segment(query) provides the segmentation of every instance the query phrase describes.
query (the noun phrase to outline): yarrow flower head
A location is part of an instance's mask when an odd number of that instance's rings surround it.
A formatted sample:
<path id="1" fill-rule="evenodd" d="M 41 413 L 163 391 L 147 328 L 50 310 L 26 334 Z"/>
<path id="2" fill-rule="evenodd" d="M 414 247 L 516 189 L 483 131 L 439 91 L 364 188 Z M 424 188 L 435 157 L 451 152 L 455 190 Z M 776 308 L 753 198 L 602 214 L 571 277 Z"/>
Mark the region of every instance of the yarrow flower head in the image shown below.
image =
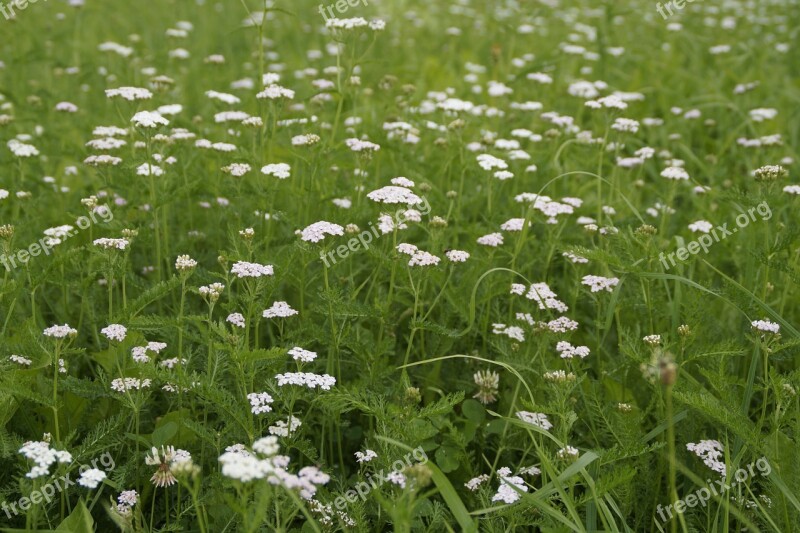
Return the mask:
<path id="1" fill-rule="evenodd" d="M 269 164 L 261 168 L 261 172 L 266 175 L 276 177 L 280 179 L 285 179 L 290 177 L 291 169 L 290 165 L 283 163 L 278 163 L 274 164 Z"/>
<path id="2" fill-rule="evenodd" d="M 344 236 L 344 228 L 337 224 L 324 221 L 320 221 L 312 224 L 303 229 L 301 233 L 301 240 L 308 242 L 317 243 L 325 238 L 325 235 L 338 236 Z"/>
<path id="3" fill-rule="evenodd" d="M 246 325 L 245 318 L 241 313 L 232 313 L 227 316 L 226 321 L 240 328 L 245 328 Z"/>
<path id="4" fill-rule="evenodd" d="M 61 339 L 68 337 L 75 337 L 78 333 L 76 329 L 70 327 L 67 323 L 63 325 L 55 325 L 45 329 L 42 333 L 46 336 Z"/>
<path id="5" fill-rule="evenodd" d="M 127 328 L 122 325 L 118 324 L 111 324 L 101 330 L 101 333 L 106 336 L 110 340 L 114 340 L 118 342 L 123 342 L 126 336 L 127 332 Z"/>
<path id="6" fill-rule="evenodd" d="M 26 473 L 27 478 L 34 479 L 50 475 L 50 466 L 58 462 L 63 464 L 72 462 L 72 456 L 69 452 L 50 448 L 49 435 L 42 441 L 31 441 L 25 442 L 18 452 L 27 459 L 35 463 L 30 472 Z"/>
<path id="7" fill-rule="evenodd" d="M 231 271 L 232 274 L 236 274 L 238 278 L 248 278 L 246 277 L 258 278 L 264 276 L 273 276 L 274 270 L 272 265 L 265 265 L 241 261 L 238 261 L 232 266 Z"/>
<path id="8" fill-rule="evenodd" d="M 367 463 L 374 459 L 378 457 L 378 455 L 374 450 L 368 449 L 363 452 L 357 451 L 355 454 L 358 463 Z"/>
<path id="9" fill-rule="evenodd" d="M 367 194 L 367 198 L 378 203 L 391 204 L 402 204 L 410 206 L 422 204 L 423 200 L 409 189 L 405 187 L 394 185 L 389 185 L 373 191 Z"/>
<path id="10" fill-rule="evenodd" d="M 522 421 L 540 428 L 546 431 L 550 430 L 553 426 L 545 414 L 526 411 L 517 411 L 516 416 Z"/>
<path id="11" fill-rule="evenodd" d="M 587 275 L 582 278 L 582 283 L 590 288 L 592 293 L 604 290 L 608 292 L 612 292 L 619 282 L 619 278 L 606 278 L 601 276 Z"/>
<path id="12" fill-rule="evenodd" d="M 143 128 L 156 128 L 160 126 L 165 126 L 169 125 L 169 121 L 158 112 L 146 111 L 140 111 L 135 114 L 131 120 L 134 125 Z"/>
<path id="13" fill-rule="evenodd" d="M 251 406 L 251 412 L 254 414 L 263 414 L 272 411 L 270 404 L 272 404 L 273 400 L 272 396 L 265 392 L 260 393 L 249 393 L 247 396 Z"/>
<path id="14" fill-rule="evenodd" d="M 756 320 L 751 323 L 752 328 L 763 333 L 767 333 L 778 334 L 780 330 L 780 325 L 772 322 L 768 320 Z"/>
<path id="15" fill-rule="evenodd" d="M 106 473 L 99 469 L 95 468 L 91 468 L 82 472 L 78 482 L 79 485 L 91 489 L 95 489 L 107 477 Z"/>
<path id="16" fill-rule="evenodd" d="M 756 181 L 763 182 L 770 182 L 782 179 L 788 176 L 788 171 L 780 165 L 767 165 L 761 167 L 754 172 L 754 177 Z"/>
<path id="17" fill-rule="evenodd" d="M 702 440 L 697 443 L 687 443 L 686 448 L 703 460 L 704 464 L 714 471 L 720 474 L 721 477 L 726 477 L 726 466 L 723 453 L 724 449 L 721 443 L 716 440 Z"/>
<path id="18" fill-rule="evenodd" d="M 196 267 L 198 263 L 188 255 L 181 255 L 176 258 L 175 268 L 180 272 L 188 272 L 192 270 Z"/>
<path id="19" fill-rule="evenodd" d="M 316 352 L 309 351 L 299 347 L 294 347 L 288 351 L 288 354 L 291 355 L 294 360 L 307 363 L 313 361 L 318 357 Z"/>
<path id="20" fill-rule="evenodd" d="M 294 310 L 286 301 L 275 301 L 271 307 L 263 311 L 262 316 L 265 318 L 287 318 L 298 314 L 298 311 Z"/>
<path id="21" fill-rule="evenodd" d="M 329 390 L 336 384 L 336 379 L 328 374 L 319 375 L 312 373 L 296 372 L 292 373 L 278 374 L 274 377 L 278 380 L 278 386 L 282 387 L 286 385 L 304 386 L 312 389 L 319 388 L 323 390 Z"/>

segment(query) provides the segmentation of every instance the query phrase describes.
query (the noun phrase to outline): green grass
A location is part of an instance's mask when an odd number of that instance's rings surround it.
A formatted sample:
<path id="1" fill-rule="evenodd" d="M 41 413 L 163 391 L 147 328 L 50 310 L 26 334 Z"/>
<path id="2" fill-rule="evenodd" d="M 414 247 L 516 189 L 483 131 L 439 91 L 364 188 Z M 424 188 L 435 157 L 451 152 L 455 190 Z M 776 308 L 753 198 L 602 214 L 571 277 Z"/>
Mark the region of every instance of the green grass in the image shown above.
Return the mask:
<path id="1" fill-rule="evenodd" d="M 386 29 L 327 33 L 316 2 L 275 0 L 261 26 L 246 26 L 265 6 L 254 0 L 211 2 L 153 0 L 145 4 L 91 0 L 81 9 L 53 0 L 27 5 L 12 22 L 0 17 L 0 190 L 0 253 L 5 253 L 0 292 L 0 516 L 0 530 L 141 531 L 794 531 L 800 518 L 798 322 L 798 197 L 782 189 L 797 183 L 800 91 L 796 5 L 789 2 L 696 2 L 665 22 L 650 1 L 376 1 L 349 7 L 343 16 L 385 19 Z M 402 206 L 378 204 L 367 196 L 399 176 L 413 181 L 421 219 L 381 234 L 378 217 Z M 688 225 L 703 220 L 738 231 L 671 266 L 666 259 L 699 238 Z M 574 92 L 576 81 L 602 81 L 596 94 L 641 93 L 623 110 L 590 108 Z M 21 448 L 49 433 L 49 447 L 72 454 L 35 479 Z M 126 127 L 125 146 L 106 152 L 87 147 L 95 127 Z M 133 127 L 133 114 L 173 103 L 183 108 L 159 128 Z M 279 384 L 276 375 L 300 371 L 336 378 L 329 390 Z M 718 440 L 728 476 L 722 478 L 686 445 Z M 92 464 L 108 476 L 94 488 L 72 485 L 41 500 L 62 475 L 75 481 Z M 263 74 L 273 72 L 293 99 L 257 99 Z M 719 481 L 732 487 L 676 514 L 674 504 Z M 300 231 L 321 220 L 345 230 L 315 243 L 301 238 Z M 551 217 L 518 194 L 544 195 L 573 212 Z M 514 178 L 499 180 L 478 164 L 480 153 L 503 159 Z M 153 98 L 133 102 L 105 96 L 104 89 L 148 87 Z M 231 269 L 241 261 L 273 266 L 273 275 L 240 279 Z M 410 266 L 401 242 L 440 258 L 435 266 Z M 263 121 L 255 126 L 214 121 L 222 111 L 242 111 Z M 73 234 L 43 253 L 45 229 L 73 225 Z M 779 163 L 787 171 L 776 181 L 756 180 L 752 171 Z M 286 318 L 262 318 L 262 312 L 282 300 L 298 313 Z M 375 154 L 354 153 L 345 142 L 356 137 L 381 145 Z M 615 164 L 647 146 L 655 153 L 633 169 Z M 84 225 L 90 212 L 81 200 L 93 197 L 111 210 Z M 261 174 L 261 167 L 279 162 L 292 167 L 286 180 Z M 542 325 L 563 316 L 579 324 L 574 331 L 552 332 Z M 66 323 L 78 333 L 61 340 L 43 335 L 45 328 Z M 448 97 L 471 103 L 472 111 L 446 112 L 437 103 Z M 121 491 L 139 494 L 130 514 L 114 510 Z M 409 143 L 383 125 L 406 122 L 419 142 Z M 121 159 L 118 165 L 93 167 L 83 160 L 105 152 Z M 253 414 L 250 393 L 270 394 L 269 411 Z M 148 342 L 167 343 L 144 364 L 133 359 Z M 608 290 L 590 291 L 585 275 L 617 279 Z M 32 145 L 39 154 L 21 158 L 6 144 L 13 139 Z M 740 140 L 778 135 L 780 144 L 746 148 Z M 249 464 L 225 451 L 236 444 L 257 452 Z M 128 328 L 123 341 L 111 340 L 101 331 L 113 323 Z M 587 357 L 562 358 L 563 342 L 590 350 Z M 230 153 L 195 146 L 199 139 L 236 145 Z M 274 467 L 287 483 L 243 475 Z M 640 121 L 637 133 L 611 128 L 618 117 Z M 100 248 L 96 238 L 128 239 L 125 250 Z M 315 352 L 316 360 L 300 363 L 288 353 L 294 346 Z M 150 380 L 138 390 L 117 391 L 120 378 Z M 235 94 L 242 101 L 230 104 L 207 97 L 206 90 Z M 128 57 L 97 48 L 108 41 L 132 48 Z M 678 164 L 689 180 L 666 180 L 661 171 Z M 477 239 L 499 231 L 504 239 L 498 247 L 481 246 Z M 316 475 L 314 496 L 289 486 Z M 780 326 L 777 336 L 750 327 L 758 319 Z M 264 448 L 272 432 L 288 466 Z M 252 167 L 240 178 L 221 170 L 234 162 Z M 191 460 L 170 464 L 169 447 L 190 453 Z M 547 416 L 541 427 L 516 416 L 522 411 Z M 150 479 L 158 469 L 176 484 L 156 487 Z M 161 177 L 136 174 L 147 163 L 164 168 Z M 777 109 L 776 117 L 758 122 L 750 110 Z M 427 459 L 409 466 L 402 458 L 420 448 Z M 199 291 L 214 283 L 225 285 L 215 300 Z M 318 135 L 312 146 L 294 145 L 293 136 Z M 451 249 L 471 254 L 463 264 L 446 258 Z M 501 82 L 511 93 L 491 96 L 489 82 Z M 196 261 L 194 268 L 175 269 L 182 254 Z M 552 113 L 572 118 L 575 128 L 554 123 Z M 354 453 L 376 451 L 370 463 L 357 463 Z M 166 142 L 177 127 L 195 136 Z M 180 20 L 192 23 L 184 38 L 174 34 Z M 497 140 L 517 140 L 525 158 Z M 560 304 L 537 305 L 550 289 Z M 55 110 L 59 101 L 75 104 L 77 113 Z M 528 78 L 535 72 L 551 76 L 551 85 Z M 154 446 L 161 466 L 144 462 Z M 213 54 L 225 56 L 222 65 L 204 60 Z M 541 109 L 520 109 L 523 102 L 540 102 Z M 500 228 L 513 218 L 520 232 Z M 248 77 L 252 88 L 230 87 Z M 370 230 L 371 242 L 351 240 Z M 760 82 L 739 95 L 736 86 Z M 395 481 L 377 479 L 395 469 Z M 588 260 L 573 264 L 565 252 Z M 156 88 L 153 76 L 170 78 Z"/>

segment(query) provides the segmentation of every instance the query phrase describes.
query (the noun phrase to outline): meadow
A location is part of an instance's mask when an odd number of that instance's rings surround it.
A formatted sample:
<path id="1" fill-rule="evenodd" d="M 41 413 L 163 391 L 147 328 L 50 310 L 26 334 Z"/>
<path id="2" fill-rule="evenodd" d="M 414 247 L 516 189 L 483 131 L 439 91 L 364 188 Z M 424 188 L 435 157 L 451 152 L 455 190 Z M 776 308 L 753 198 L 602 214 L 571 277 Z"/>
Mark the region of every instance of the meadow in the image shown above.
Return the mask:
<path id="1" fill-rule="evenodd" d="M 342 0 L 151 0 L 145 3 L 102 0 L 12 0 L 0 7 L 0 531 L 396 532 L 655 532 L 800 531 L 799 267 L 800 5 L 787 0 L 652 3 L 644 0 Z"/>

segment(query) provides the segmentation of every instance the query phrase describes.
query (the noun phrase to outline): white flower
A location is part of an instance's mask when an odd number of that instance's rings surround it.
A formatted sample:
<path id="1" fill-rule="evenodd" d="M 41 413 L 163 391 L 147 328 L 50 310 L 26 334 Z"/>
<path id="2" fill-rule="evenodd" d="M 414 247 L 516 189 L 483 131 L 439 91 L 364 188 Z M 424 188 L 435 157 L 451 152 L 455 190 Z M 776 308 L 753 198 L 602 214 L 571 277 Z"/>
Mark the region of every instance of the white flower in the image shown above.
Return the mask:
<path id="1" fill-rule="evenodd" d="M 231 271 L 232 274 L 236 274 L 238 278 L 252 277 L 256 278 L 264 276 L 273 276 L 274 272 L 274 269 L 272 265 L 265 265 L 241 261 L 238 261 L 232 266 Z"/>
<path id="2" fill-rule="evenodd" d="M 661 176 L 668 179 L 677 180 L 689 180 L 689 175 L 686 170 L 680 167 L 671 166 L 666 168 L 661 172 Z"/>
<path id="3" fill-rule="evenodd" d="M 59 102 L 55 107 L 55 111 L 74 113 L 78 111 L 78 107 L 76 105 L 69 102 Z"/>
<path id="4" fill-rule="evenodd" d="M 291 416 L 289 422 L 281 420 L 276 421 L 274 426 L 269 426 L 268 430 L 271 435 L 282 437 L 288 437 L 290 433 L 294 433 L 303 423 L 298 418 Z"/>
<path id="5" fill-rule="evenodd" d="M 408 263 L 409 266 L 435 266 L 440 262 L 440 258 L 426 251 L 418 250 L 412 256 Z"/>
<path id="6" fill-rule="evenodd" d="M 312 224 L 303 229 L 301 233 L 301 240 L 308 242 L 317 243 L 325 238 L 325 235 L 340 236 L 344 235 L 344 228 L 340 225 L 324 221 L 320 221 Z"/>
<path id="7" fill-rule="evenodd" d="M 227 316 L 226 321 L 232 324 L 241 328 L 245 328 L 245 320 L 244 316 L 240 313 L 232 313 Z"/>
<path id="8" fill-rule="evenodd" d="M 370 449 L 366 449 L 363 453 L 359 451 L 355 452 L 355 454 L 358 463 L 367 463 L 374 459 L 378 457 L 378 454 L 374 451 Z"/>
<path id="9" fill-rule="evenodd" d="M 571 359 L 577 356 L 582 359 L 586 357 L 590 354 L 590 349 L 585 346 L 574 346 L 566 341 L 561 341 L 557 343 L 556 349 L 562 359 Z"/>
<path id="10" fill-rule="evenodd" d="M 403 204 L 408 206 L 422 204 L 423 200 L 409 189 L 401 186 L 392 185 L 383 187 L 367 194 L 367 198 L 378 203 L 393 204 Z"/>
<path id="11" fill-rule="evenodd" d="M 122 87 L 114 89 L 109 89 L 105 90 L 105 93 L 108 98 L 119 97 L 129 101 L 144 100 L 152 98 L 153 94 L 148 89 L 135 87 Z"/>
<path id="12" fill-rule="evenodd" d="M 703 220 L 699 220 L 689 224 L 688 228 L 693 232 L 709 233 L 713 228 L 713 224 L 707 221 Z"/>
<path id="13" fill-rule="evenodd" d="M 54 325 L 44 330 L 43 333 L 45 336 L 57 338 L 61 339 L 68 336 L 73 337 L 78 333 L 76 329 L 72 328 L 67 324 L 62 325 Z"/>
<path id="14" fill-rule="evenodd" d="M 467 251 L 453 250 L 449 250 L 444 254 L 450 261 L 455 263 L 460 262 L 465 262 L 469 259 L 470 255 Z"/>
<path id="15" fill-rule="evenodd" d="M 164 173 L 163 169 L 159 166 L 148 163 L 142 163 L 137 169 L 137 175 L 144 176 L 162 176 Z"/>
<path id="16" fill-rule="evenodd" d="M 491 233 L 478 238 L 476 243 L 486 246 L 497 247 L 503 244 L 503 235 L 499 233 Z"/>
<path id="17" fill-rule="evenodd" d="M 540 428 L 544 430 L 549 430 L 554 426 L 550 422 L 545 414 L 525 411 L 517 411 L 516 416 L 522 421 Z"/>
<path id="18" fill-rule="evenodd" d="M 193 259 L 189 256 L 184 254 L 177 257 L 175 265 L 176 270 L 181 271 L 187 271 L 193 269 L 197 266 L 197 261 Z"/>
<path id="19" fill-rule="evenodd" d="M 32 360 L 31 360 L 19 355 L 13 355 L 13 354 L 9 356 L 9 360 L 22 366 L 29 366 L 32 364 Z"/>
<path id="20" fill-rule="evenodd" d="M 122 325 L 118 324 L 111 324 L 101 330 L 101 333 L 105 335 L 109 340 L 114 340 L 118 342 L 122 342 L 125 338 L 127 333 L 127 328 Z"/>
<path id="21" fill-rule="evenodd" d="M 285 179 L 290 177 L 290 173 L 291 169 L 290 165 L 283 163 L 278 163 L 276 164 L 270 164 L 262 167 L 261 172 L 266 175 L 274 176 L 280 179 Z"/>
<path id="22" fill-rule="evenodd" d="M 218 100 L 231 105 L 240 103 L 242 101 L 236 96 L 231 94 L 218 92 L 213 90 L 209 90 L 204 94 L 209 98 Z"/>
<path id="23" fill-rule="evenodd" d="M 131 120 L 136 126 L 144 128 L 156 128 L 161 125 L 165 126 L 169 125 L 169 121 L 158 112 L 144 111 L 140 111 L 135 114 Z"/>
<path id="24" fill-rule="evenodd" d="M 50 474 L 50 466 L 57 462 L 63 464 L 72 462 L 73 458 L 69 452 L 57 450 L 50 447 L 48 435 L 45 441 L 26 441 L 18 451 L 21 455 L 35 463 L 30 472 L 26 473 L 27 478 L 34 479 Z"/>
<path id="25" fill-rule="evenodd" d="M 265 392 L 261 393 L 249 393 L 247 396 L 251 406 L 251 412 L 254 414 L 263 414 L 272 411 L 270 404 L 274 402 L 272 396 Z"/>
<path id="26" fill-rule="evenodd" d="M 294 360 L 308 363 L 313 361 L 318 357 L 316 352 L 309 351 L 299 347 L 294 347 L 288 351 L 288 354 L 291 355 Z"/>
<path id="27" fill-rule="evenodd" d="M 772 333 L 777 334 L 780 330 L 780 325 L 772 322 L 768 320 L 756 320 L 751 323 L 752 328 L 759 331 Z"/>
<path id="28" fill-rule="evenodd" d="M 380 150 L 380 145 L 368 141 L 355 138 L 350 138 L 345 140 L 345 143 L 351 151 L 358 152 L 375 152 Z"/>
<path id="29" fill-rule="evenodd" d="M 233 163 L 227 166 L 222 167 L 222 171 L 230 174 L 236 177 L 240 177 L 251 171 L 251 168 L 249 164 L 243 163 Z"/>
<path id="30" fill-rule="evenodd" d="M 293 99 L 295 95 L 294 91 L 275 84 L 273 84 L 264 88 L 264 90 L 256 94 L 256 98 L 261 99 L 278 99 L 280 98 Z"/>
<path id="31" fill-rule="evenodd" d="M 504 170 L 508 169 L 508 164 L 503 160 L 493 156 L 489 154 L 481 154 L 477 156 L 477 160 L 480 166 L 485 170 L 490 171 L 495 169 Z"/>
<path id="32" fill-rule="evenodd" d="M 94 468 L 86 470 L 82 473 L 78 481 L 78 484 L 84 487 L 91 489 L 95 489 L 107 477 L 106 473 L 101 470 Z"/>
<path id="33" fill-rule="evenodd" d="M 32 145 L 21 142 L 16 139 L 12 139 L 7 142 L 7 146 L 12 153 L 16 156 L 25 158 L 39 155 L 39 151 Z"/>
<path id="34" fill-rule="evenodd" d="M 275 301 L 269 309 L 264 310 L 262 314 L 263 318 L 287 318 L 298 314 L 298 311 L 294 310 L 286 301 Z"/>
<path id="35" fill-rule="evenodd" d="M 601 276 L 587 275 L 582 278 L 582 284 L 590 287 L 592 293 L 604 290 L 608 292 L 612 292 L 613 288 L 617 286 L 619 282 L 619 278 L 606 278 Z"/>
<path id="36" fill-rule="evenodd" d="M 124 393 L 133 390 L 139 390 L 150 387 L 151 383 L 151 379 L 127 378 L 116 378 L 111 383 L 111 389 L 118 392 Z"/>
<path id="37" fill-rule="evenodd" d="M 320 375 L 309 373 L 298 372 L 294 373 L 277 374 L 275 377 L 278 381 L 278 386 L 292 385 L 303 386 L 313 389 L 318 387 L 323 390 L 328 390 L 336 384 L 336 379 L 328 374 Z"/>
<path id="38" fill-rule="evenodd" d="M 724 449 L 721 443 L 715 440 L 702 440 L 697 443 L 687 443 L 686 448 L 702 459 L 705 464 L 711 469 L 720 474 L 725 479 L 727 471 L 723 453 Z"/>
<path id="39" fill-rule="evenodd" d="M 523 479 L 518 476 L 510 476 L 510 471 L 507 467 L 497 471 L 501 481 L 496 494 L 492 497 L 492 501 L 501 501 L 507 504 L 513 504 L 521 498 L 521 492 L 527 492 L 528 488 Z"/>

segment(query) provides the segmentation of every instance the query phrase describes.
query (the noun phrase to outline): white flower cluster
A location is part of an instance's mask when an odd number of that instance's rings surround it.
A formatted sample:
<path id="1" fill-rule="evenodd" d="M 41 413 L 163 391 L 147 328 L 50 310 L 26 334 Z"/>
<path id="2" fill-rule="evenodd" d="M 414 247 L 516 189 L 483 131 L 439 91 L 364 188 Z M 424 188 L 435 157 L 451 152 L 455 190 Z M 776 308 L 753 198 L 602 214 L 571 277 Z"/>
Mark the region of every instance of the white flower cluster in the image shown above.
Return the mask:
<path id="1" fill-rule="evenodd" d="M 102 329 L 101 328 L 101 333 L 106 336 L 109 340 L 113 340 L 119 342 L 123 342 L 127 334 L 127 328 L 122 325 L 118 324 L 112 324 Z"/>
<path id="2" fill-rule="evenodd" d="M 100 238 L 93 241 L 93 245 L 106 249 L 112 249 L 125 250 L 130 243 L 127 239 L 121 238 Z"/>
<path id="3" fill-rule="evenodd" d="M 146 111 L 139 111 L 132 117 L 131 121 L 136 126 L 144 128 L 156 128 L 162 125 L 165 126 L 169 125 L 169 121 L 158 112 Z"/>
<path id="4" fill-rule="evenodd" d="M 290 461 L 288 456 L 278 455 L 279 445 L 276 436 L 268 436 L 258 440 L 253 444 L 252 452 L 243 453 L 244 450 L 227 451 L 218 458 L 222 466 L 222 474 L 227 477 L 243 483 L 265 478 L 269 484 L 282 486 L 289 490 L 297 490 L 302 498 L 309 500 L 315 495 L 318 486 L 328 483 L 331 477 L 313 466 L 304 467 L 295 475 L 286 470 Z"/>
<path id="5" fill-rule="evenodd" d="M 45 336 L 57 338 L 61 339 L 69 336 L 74 337 L 78 333 L 76 329 L 72 328 L 67 324 L 62 325 L 54 325 L 45 329 L 43 333 Z"/>
<path id="6" fill-rule="evenodd" d="M 366 197 L 378 203 L 393 204 L 402 204 L 410 206 L 423 203 L 423 200 L 409 189 L 401 186 L 391 185 L 369 192 Z"/>
<path id="7" fill-rule="evenodd" d="M 525 341 L 524 333 L 523 329 L 517 326 L 508 326 L 504 324 L 499 323 L 495 323 L 493 326 L 493 334 L 498 334 L 507 336 L 512 339 L 521 342 Z"/>
<path id="8" fill-rule="evenodd" d="M 532 300 L 538 304 L 539 309 L 543 310 L 552 309 L 562 313 L 568 311 L 568 306 L 563 302 L 559 300 L 557 294 L 551 289 L 547 283 L 542 282 L 532 284 L 525 294 L 525 286 L 521 284 L 512 284 L 511 291 L 512 294 L 522 295 L 524 294 L 527 299 Z"/>
<path id="9" fill-rule="evenodd" d="M 19 355 L 15 355 L 13 354 L 9 356 L 9 360 L 20 365 L 25 366 L 29 366 L 32 364 L 32 360 L 29 359 Z"/>
<path id="10" fill-rule="evenodd" d="M 140 390 L 144 388 L 149 388 L 151 385 L 151 379 L 143 379 L 127 377 L 125 378 L 116 378 L 111 383 L 111 389 L 115 391 L 123 393 L 134 390 Z"/>
<path id="11" fill-rule="evenodd" d="M 349 138 L 344 142 L 350 150 L 356 152 L 375 152 L 380 150 L 380 145 L 368 141 L 355 138 Z"/>
<path id="12" fill-rule="evenodd" d="M 364 453 L 359 451 L 355 452 L 355 455 L 358 463 L 367 463 L 374 459 L 378 457 L 378 454 L 374 451 L 370 449 L 366 449 Z"/>
<path id="13" fill-rule="evenodd" d="M 266 86 L 262 92 L 257 93 L 256 98 L 261 99 L 270 99 L 272 100 L 282 98 L 293 99 L 296 93 L 292 90 L 288 89 L 276 84 Z"/>
<path id="14" fill-rule="evenodd" d="M 486 246 L 497 247 L 503 244 L 503 235 L 499 233 L 492 233 L 480 237 L 477 239 L 477 243 Z"/>
<path id="15" fill-rule="evenodd" d="M 280 179 L 285 179 L 290 177 L 291 168 L 289 164 L 283 163 L 277 163 L 273 164 L 269 164 L 262 167 L 261 171 L 263 174 L 276 177 Z"/>
<path id="16" fill-rule="evenodd" d="M 416 250 L 408 262 L 408 266 L 435 266 L 440 262 L 440 258 L 428 252 L 420 250 Z"/>
<path id="17" fill-rule="evenodd" d="M 469 259 L 470 255 L 468 252 L 459 250 L 449 250 L 444 253 L 447 259 L 454 263 L 461 263 L 465 262 Z"/>
<path id="18" fill-rule="evenodd" d="M 550 430 L 553 426 L 545 414 L 525 411 L 517 411 L 516 416 L 522 421 L 540 428 L 544 430 Z"/>
<path id="19" fill-rule="evenodd" d="M 304 362 L 306 363 L 314 361 L 317 357 L 317 353 L 312 351 L 306 350 L 302 348 L 298 347 L 294 347 L 288 351 L 288 354 L 291 355 L 294 360 Z"/>
<path id="20" fill-rule="evenodd" d="M 50 466 L 57 462 L 62 464 L 72 462 L 72 455 L 66 451 L 62 451 L 51 448 L 48 441 L 29 441 L 24 443 L 18 452 L 26 458 L 36 463 L 29 472 L 25 476 L 32 479 L 49 475 Z"/>
<path id="21" fill-rule="evenodd" d="M 273 403 L 273 399 L 271 395 L 265 392 L 260 393 L 249 393 L 247 396 L 251 406 L 251 412 L 254 414 L 262 414 L 273 411 L 270 404 Z"/>
<path id="22" fill-rule="evenodd" d="M 275 273 L 272 265 L 262 265 L 262 264 L 239 261 L 234 264 L 231 269 L 231 274 L 236 274 L 238 278 L 244 278 L 249 277 L 258 278 L 264 276 L 271 276 Z"/>
<path id="23" fill-rule="evenodd" d="M 528 492 L 528 487 L 520 476 L 511 476 L 511 471 L 508 467 L 498 469 L 497 474 L 501 481 L 496 493 L 492 498 L 492 502 L 501 501 L 507 504 L 513 504 L 521 498 L 521 492 Z"/>
<path id="24" fill-rule="evenodd" d="M 7 146 L 14 155 L 18 157 L 31 157 L 39 155 L 39 151 L 32 145 L 21 142 L 16 139 L 12 139 L 7 142 Z"/>
<path id="25" fill-rule="evenodd" d="M 78 480 L 78 484 L 89 489 L 95 489 L 107 477 L 106 473 L 99 469 L 95 468 L 91 468 L 82 472 Z"/>
<path id="26" fill-rule="evenodd" d="M 286 301 L 275 301 L 271 307 L 263 311 L 262 316 L 265 318 L 287 318 L 298 314 L 298 311 L 294 310 Z"/>
<path id="27" fill-rule="evenodd" d="M 176 258 L 175 268 L 179 271 L 187 271 L 193 269 L 197 266 L 197 261 L 193 259 L 188 255 L 181 255 Z"/>
<path id="28" fill-rule="evenodd" d="M 704 464 L 719 474 L 724 478 L 726 477 L 726 466 L 723 453 L 724 449 L 721 443 L 716 440 L 702 440 L 697 443 L 687 443 L 686 448 L 703 460 Z"/>
<path id="29" fill-rule="evenodd" d="M 293 373 L 278 374 L 274 377 L 278 380 L 278 386 L 291 385 L 304 386 L 313 389 L 318 387 L 323 390 L 328 390 L 337 383 L 335 378 L 327 374 L 320 375 L 312 373 L 297 372 Z"/>
<path id="30" fill-rule="evenodd" d="M 590 287 L 592 293 L 604 290 L 608 292 L 612 292 L 619 282 L 619 278 L 608 278 L 600 276 L 587 275 L 582 278 L 582 284 Z"/>
<path id="31" fill-rule="evenodd" d="M 213 283 L 207 286 L 202 286 L 198 288 L 199 294 L 205 298 L 213 302 L 217 301 L 221 295 L 225 287 L 222 283 Z"/>
<path id="32" fill-rule="evenodd" d="M 108 98 L 120 97 L 129 101 L 146 100 L 151 99 L 153 95 L 151 91 L 145 88 L 131 87 L 121 87 L 113 89 L 106 89 L 105 93 Z"/>
<path id="33" fill-rule="evenodd" d="M 239 312 L 229 314 L 226 318 L 226 321 L 231 324 L 240 328 L 245 328 L 246 324 L 245 317 Z"/>
<path id="34" fill-rule="evenodd" d="M 561 341 L 557 343 L 556 349 L 562 359 L 571 359 L 575 357 L 578 357 L 582 359 L 586 357 L 590 354 L 589 348 L 585 346 L 574 346 L 568 342 L 564 341 Z"/>
<path id="35" fill-rule="evenodd" d="M 751 323 L 753 329 L 755 329 L 759 331 L 777 334 L 780 330 L 780 325 L 772 322 L 768 320 L 756 320 Z"/>
<path id="36" fill-rule="evenodd" d="M 148 350 L 157 354 L 162 350 L 166 348 L 166 343 L 154 342 L 148 342 L 148 344 L 144 346 L 139 346 L 131 348 L 131 355 L 135 362 L 140 363 L 147 363 L 151 360 L 147 354 Z"/>
<path id="37" fill-rule="evenodd" d="M 270 434 L 280 437 L 288 437 L 290 433 L 293 433 L 302 426 L 301 420 L 291 415 L 289 421 L 277 420 L 273 426 L 269 426 L 268 430 Z"/>
<path id="38" fill-rule="evenodd" d="M 324 239 L 325 235 L 340 236 L 344 235 L 344 228 L 337 224 L 325 221 L 318 221 L 308 226 L 301 231 L 301 240 L 308 242 L 316 243 Z"/>

